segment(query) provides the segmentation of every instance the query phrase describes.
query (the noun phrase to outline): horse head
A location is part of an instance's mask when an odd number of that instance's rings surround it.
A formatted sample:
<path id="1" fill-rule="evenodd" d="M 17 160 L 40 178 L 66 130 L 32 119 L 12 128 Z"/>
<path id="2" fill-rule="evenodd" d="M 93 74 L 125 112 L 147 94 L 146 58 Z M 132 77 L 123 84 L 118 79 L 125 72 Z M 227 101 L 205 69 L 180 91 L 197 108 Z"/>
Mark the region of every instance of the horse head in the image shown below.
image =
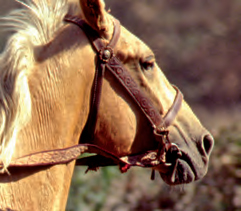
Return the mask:
<path id="1" fill-rule="evenodd" d="M 94 133 L 94 138 L 89 142 L 99 146 L 121 157 L 141 153 L 158 148 L 158 143 L 153 132 L 153 128 L 146 117 L 133 99 L 113 75 L 109 71 L 105 71 L 105 75 L 102 88 L 102 93 Z M 180 109 L 173 120 L 167 128 L 169 140 L 171 144 L 166 152 L 166 162 L 171 163 L 171 167 L 167 170 L 157 168 L 160 172 L 162 178 L 169 184 L 173 184 L 188 183 L 201 178 L 206 174 L 207 170 L 209 157 L 213 147 L 214 142 L 212 136 L 201 124 L 186 102 L 184 100 Z M 171 85 L 155 61 L 155 56 L 151 49 L 126 29 L 122 26 L 119 39 L 114 49 L 114 54 L 125 67 L 139 87 L 149 98 L 160 114 L 165 117 L 172 107 L 176 97 L 178 89 Z M 85 21 L 95 30 L 102 39 L 104 43 L 108 44 L 113 35 L 114 25 L 114 19 L 105 9 L 104 1 L 80 1 Z M 95 48 L 92 53 L 96 54 Z"/>

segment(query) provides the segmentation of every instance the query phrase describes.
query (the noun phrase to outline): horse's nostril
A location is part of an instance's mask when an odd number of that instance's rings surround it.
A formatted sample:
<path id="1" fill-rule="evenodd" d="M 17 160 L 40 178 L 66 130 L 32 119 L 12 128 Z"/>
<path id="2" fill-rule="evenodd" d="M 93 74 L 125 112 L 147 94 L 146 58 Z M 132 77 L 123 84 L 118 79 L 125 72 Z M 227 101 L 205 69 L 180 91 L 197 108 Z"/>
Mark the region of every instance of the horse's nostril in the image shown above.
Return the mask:
<path id="1" fill-rule="evenodd" d="M 213 148 L 214 144 L 214 140 L 212 136 L 210 135 L 206 135 L 203 140 L 203 146 L 205 151 L 208 156 L 209 156 Z"/>

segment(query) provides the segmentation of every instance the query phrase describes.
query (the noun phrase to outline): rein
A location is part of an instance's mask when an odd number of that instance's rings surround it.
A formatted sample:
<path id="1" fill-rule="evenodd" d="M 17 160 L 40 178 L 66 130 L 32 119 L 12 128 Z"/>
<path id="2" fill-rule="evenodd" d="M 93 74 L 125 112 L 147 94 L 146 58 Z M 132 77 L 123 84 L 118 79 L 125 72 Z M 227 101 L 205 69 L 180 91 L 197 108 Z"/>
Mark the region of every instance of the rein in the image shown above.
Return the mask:
<path id="1" fill-rule="evenodd" d="M 95 75 L 92 91 L 92 99 L 89 116 L 84 130 L 82 133 L 79 144 L 68 148 L 43 151 L 24 156 L 12 161 L 9 166 L 10 167 L 50 166 L 60 164 L 66 164 L 76 159 L 76 165 L 87 165 L 89 170 L 96 170 L 99 166 L 115 165 L 119 165 L 121 172 L 125 172 L 132 166 L 151 167 L 151 168 L 160 172 L 167 172 L 172 164 L 166 161 L 166 154 L 170 149 L 177 152 L 177 157 L 180 156 L 180 152 L 177 146 L 169 142 L 168 135 L 169 131 L 167 129 L 173 122 L 182 105 L 183 96 L 178 88 L 174 87 L 176 91 L 176 97 L 171 107 L 165 116 L 162 116 L 152 102 L 140 88 L 138 84 L 133 79 L 128 71 L 118 58 L 114 55 L 114 49 L 120 36 L 120 24 L 118 20 L 114 19 L 114 30 L 111 41 L 106 45 L 104 43 L 97 32 L 95 31 L 80 18 L 71 16 L 66 16 L 65 21 L 78 25 L 85 33 L 97 54 L 97 59 Z M 142 154 L 119 157 L 112 153 L 96 145 L 84 143 L 88 140 L 93 140 L 97 117 L 98 110 L 101 98 L 102 81 L 103 81 L 105 71 L 111 72 L 135 102 L 151 124 L 155 138 L 159 145 L 157 150 L 148 151 Z M 77 158 L 84 153 L 96 153 L 97 155 L 79 159 Z M 5 167 L 0 162 L 0 169 Z M 152 174 L 152 178 L 154 178 L 154 174 Z"/>

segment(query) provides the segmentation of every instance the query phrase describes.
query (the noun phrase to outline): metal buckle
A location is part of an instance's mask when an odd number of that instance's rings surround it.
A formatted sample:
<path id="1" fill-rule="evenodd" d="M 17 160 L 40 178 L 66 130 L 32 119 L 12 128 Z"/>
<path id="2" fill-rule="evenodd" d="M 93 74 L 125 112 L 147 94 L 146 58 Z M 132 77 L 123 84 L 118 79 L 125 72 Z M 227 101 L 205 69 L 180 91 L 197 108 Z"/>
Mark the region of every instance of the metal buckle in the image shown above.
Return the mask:
<path id="1" fill-rule="evenodd" d="M 113 49 L 111 47 L 107 46 L 105 47 L 101 49 L 100 49 L 99 53 L 99 57 L 101 61 L 105 62 L 103 63 L 108 63 L 109 61 L 113 56 Z"/>

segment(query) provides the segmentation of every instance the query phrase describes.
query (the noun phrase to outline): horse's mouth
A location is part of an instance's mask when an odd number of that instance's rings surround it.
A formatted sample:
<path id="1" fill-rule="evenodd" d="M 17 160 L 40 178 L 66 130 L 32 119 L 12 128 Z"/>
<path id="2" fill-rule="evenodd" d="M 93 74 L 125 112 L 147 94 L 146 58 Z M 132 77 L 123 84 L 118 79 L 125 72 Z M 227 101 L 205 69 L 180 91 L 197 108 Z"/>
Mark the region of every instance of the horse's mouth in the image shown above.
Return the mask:
<path id="1" fill-rule="evenodd" d="M 170 164 L 167 172 L 163 173 L 160 172 L 160 174 L 162 178 L 167 184 L 172 185 L 176 185 L 185 183 L 189 183 L 195 181 L 197 178 L 197 173 L 190 158 L 185 152 L 177 150 L 179 151 L 171 152 L 167 152 L 167 164 L 169 161 L 169 165 Z M 178 153 L 179 156 L 175 155 Z"/>
<path id="2" fill-rule="evenodd" d="M 196 179 L 195 172 L 185 160 L 179 159 L 176 162 L 176 164 L 173 164 L 173 169 L 168 172 L 164 174 L 160 173 L 162 178 L 167 184 L 172 185 L 176 185 L 180 184 L 193 182 Z"/>

